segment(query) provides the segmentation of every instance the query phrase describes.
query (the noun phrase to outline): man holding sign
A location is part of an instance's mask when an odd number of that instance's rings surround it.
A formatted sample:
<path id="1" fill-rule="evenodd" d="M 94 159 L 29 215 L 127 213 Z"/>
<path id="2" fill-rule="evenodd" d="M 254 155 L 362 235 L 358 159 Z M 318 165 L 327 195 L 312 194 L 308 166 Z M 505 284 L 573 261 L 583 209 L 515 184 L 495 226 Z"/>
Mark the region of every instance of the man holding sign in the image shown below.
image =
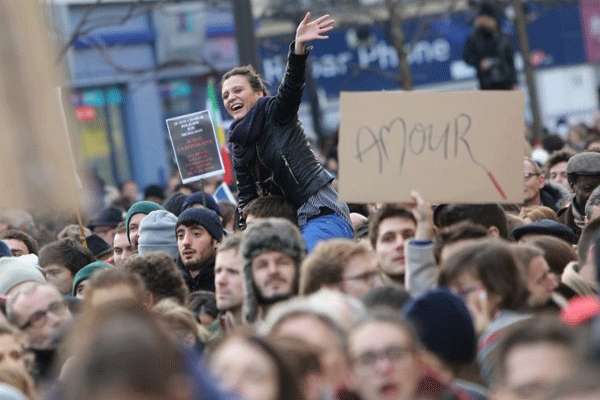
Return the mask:
<path id="1" fill-rule="evenodd" d="M 222 77 L 222 96 L 225 107 L 234 120 L 231 126 L 229 140 L 232 145 L 233 162 L 239 189 L 239 206 L 243 216 L 244 208 L 255 198 L 266 195 L 283 195 L 296 209 L 299 224 L 309 252 L 321 240 L 337 237 L 352 238 L 353 234 L 347 205 L 339 200 L 336 192 L 331 185 L 333 178 L 316 159 L 308 144 L 297 115 L 302 96 L 306 63 L 308 52 L 305 44 L 316 39 L 326 39 L 325 34 L 333 28 L 335 22 L 328 14 L 311 21 L 308 12 L 297 27 L 295 39 L 290 48 L 285 76 L 275 96 L 267 96 L 267 91 L 262 79 L 251 66 L 242 66 L 229 71 Z"/>

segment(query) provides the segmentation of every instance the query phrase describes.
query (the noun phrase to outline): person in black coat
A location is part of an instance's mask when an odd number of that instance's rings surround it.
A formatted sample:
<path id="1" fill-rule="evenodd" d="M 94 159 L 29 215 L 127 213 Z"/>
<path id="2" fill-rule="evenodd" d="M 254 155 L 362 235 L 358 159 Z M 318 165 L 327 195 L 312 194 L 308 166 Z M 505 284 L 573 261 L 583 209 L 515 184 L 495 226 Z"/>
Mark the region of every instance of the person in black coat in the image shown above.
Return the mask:
<path id="1" fill-rule="evenodd" d="M 337 237 L 353 238 L 353 232 L 347 205 L 339 200 L 336 192 L 331 184 L 334 178 L 318 161 L 309 145 L 298 117 L 305 77 L 306 60 L 309 52 L 306 43 L 316 39 L 326 39 L 325 34 L 333 28 L 335 21 L 328 15 L 312 20 L 308 12 L 297 28 L 295 38 L 290 47 L 285 75 L 275 96 L 267 96 L 267 90 L 261 78 L 251 66 L 237 67 L 227 72 L 222 79 L 222 97 L 225 108 L 234 120 L 229 131 L 229 140 L 239 191 L 239 208 L 243 217 L 245 207 L 257 197 L 267 195 L 281 195 L 295 207 L 300 227 L 309 251 L 321 240 Z"/>
<path id="2" fill-rule="evenodd" d="M 512 90 L 518 81 L 514 62 L 514 51 L 508 38 L 501 32 L 499 24 L 500 18 L 498 10 L 489 2 L 483 2 L 480 7 L 478 14 L 474 22 L 475 29 L 469 37 L 464 47 L 463 58 L 466 63 L 476 68 L 480 90 Z"/>

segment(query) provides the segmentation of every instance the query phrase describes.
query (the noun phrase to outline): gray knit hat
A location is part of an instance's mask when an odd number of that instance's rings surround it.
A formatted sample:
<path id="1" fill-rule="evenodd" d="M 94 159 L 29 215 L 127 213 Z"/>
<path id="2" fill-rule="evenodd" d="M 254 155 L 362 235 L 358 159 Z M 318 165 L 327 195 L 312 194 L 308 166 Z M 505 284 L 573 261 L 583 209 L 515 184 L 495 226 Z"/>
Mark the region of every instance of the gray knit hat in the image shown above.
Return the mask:
<path id="1" fill-rule="evenodd" d="M 138 251 L 140 255 L 144 255 L 150 252 L 162 252 L 166 253 L 174 259 L 177 258 L 178 252 L 176 233 L 176 229 L 177 217 L 173 214 L 165 210 L 157 210 L 149 213 L 140 223 L 138 243 Z"/>
<path id="2" fill-rule="evenodd" d="M 20 257 L 4 257 L 0 258 L 0 295 L 5 295 L 12 288 L 22 283 L 32 281 L 42 283 L 46 282 L 43 274 L 25 255 Z"/>
<path id="3" fill-rule="evenodd" d="M 262 219 L 250 225 L 244 233 L 240 247 L 240 251 L 244 261 L 244 281 L 245 287 L 244 316 L 248 322 L 254 322 L 257 316 L 258 310 L 257 298 L 254 292 L 252 273 L 252 262 L 254 258 L 265 252 L 272 251 L 277 251 L 285 254 L 292 258 L 298 270 L 306 253 L 304 241 L 297 227 L 287 220 L 280 218 L 268 218 Z"/>

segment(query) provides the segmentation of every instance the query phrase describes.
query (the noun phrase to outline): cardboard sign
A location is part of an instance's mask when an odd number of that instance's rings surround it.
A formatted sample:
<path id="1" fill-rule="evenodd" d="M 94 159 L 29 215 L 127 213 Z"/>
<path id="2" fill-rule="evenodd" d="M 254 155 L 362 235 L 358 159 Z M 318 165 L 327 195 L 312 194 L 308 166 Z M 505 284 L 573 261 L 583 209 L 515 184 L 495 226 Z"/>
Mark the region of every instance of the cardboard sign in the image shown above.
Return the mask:
<path id="1" fill-rule="evenodd" d="M 177 117 L 166 120 L 167 127 L 175 155 L 176 162 L 183 182 L 185 184 L 224 173 L 224 168 L 214 127 L 208 110 L 198 112 Z"/>
<path id="2" fill-rule="evenodd" d="M 0 67 L 0 159 L 2 163 L 2 176 L 0 180 L 0 213 L 6 208 L 26 209 L 33 212 L 42 212 L 48 215 L 66 214 L 71 216 L 80 206 L 81 198 L 77 188 L 75 168 L 69 153 L 70 139 L 65 127 L 56 90 L 62 74 L 56 61 L 57 51 L 49 38 L 43 5 L 39 2 L 0 2 L 0 36 L 3 43 L 3 61 Z"/>
<path id="3" fill-rule="evenodd" d="M 340 158 L 339 186 L 341 197 L 348 202 L 395 202 L 408 201 L 410 190 L 416 190 L 428 201 L 434 203 L 521 203 L 523 195 L 524 95 L 519 91 L 465 91 L 461 92 L 400 92 L 342 93 L 340 138 L 338 150 Z"/>

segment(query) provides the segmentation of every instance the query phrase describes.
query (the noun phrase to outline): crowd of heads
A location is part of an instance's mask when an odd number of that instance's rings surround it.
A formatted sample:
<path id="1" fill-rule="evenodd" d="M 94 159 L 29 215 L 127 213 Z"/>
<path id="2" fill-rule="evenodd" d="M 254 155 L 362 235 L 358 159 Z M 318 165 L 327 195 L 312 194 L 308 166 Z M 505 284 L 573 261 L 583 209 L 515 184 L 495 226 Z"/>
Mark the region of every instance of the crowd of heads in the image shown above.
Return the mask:
<path id="1" fill-rule="evenodd" d="M 278 196 L 260 197 L 240 211 L 235 205 L 216 201 L 210 193 L 189 185 L 172 187 L 166 195 L 152 187 L 144 197 L 132 194 L 132 184 L 122 185 L 122 195 L 91 216 L 86 224 L 56 226 L 53 241 L 39 234 L 42 224 L 22 210 L 1 210 L 0 287 L 3 305 L 0 321 L 0 383 L 19 398 L 163 399 L 238 398 L 253 400 L 316 399 L 577 399 L 600 394 L 600 387 L 590 375 L 600 367 L 600 329 L 596 248 L 600 230 L 599 207 L 600 153 L 562 150 L 548 156 L 546 164 L 524 158 L 524 204 L 429 204 L 417 195 L 412 203 L 351 205 L 355 239 L 333 239 L 320 242 L 309 254 L 293 206 Z"/>

